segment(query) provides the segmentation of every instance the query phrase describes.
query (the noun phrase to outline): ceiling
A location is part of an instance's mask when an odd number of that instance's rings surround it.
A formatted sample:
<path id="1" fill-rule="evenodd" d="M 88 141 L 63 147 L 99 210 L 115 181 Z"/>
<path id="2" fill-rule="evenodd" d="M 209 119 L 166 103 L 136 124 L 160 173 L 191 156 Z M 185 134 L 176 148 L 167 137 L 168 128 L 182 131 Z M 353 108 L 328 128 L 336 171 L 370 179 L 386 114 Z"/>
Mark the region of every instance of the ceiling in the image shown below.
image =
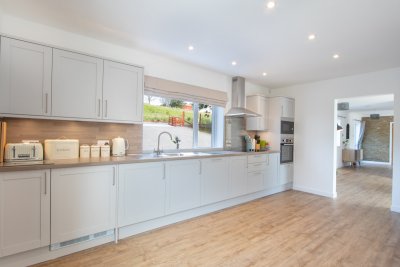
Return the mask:
<path id="1" fill-rule="evenodd" d="M 378 95 L 376 96 L 369 96 L 352 98 L 340 99 L 339 98 L 338 103 L 347 102 L 349 103 L 349 110 L 352 111 L 369 111 L 374 112 L 372 111 L 393 110 L 394 108 L 394 96 L 392 95 Z"/>
<path id="2" fill-rule="evenodd" d="M 314 0 L 276 0 L 276 7 L 272 10 L 266 9 L 266 0 L 201 0 L 197 1 L 179 0 L 84 0 L 0 0 L 0 4 L 4 12 L 19 17 L 124 46 L 137 48 L 194 64 L 232 76 L 238 75 L 246 77 L 250 81 L 272 88 L 386 69 L 400 66 L 400 1 L 396 0 L 332 0 L 328 1 Z M 312 33 L 316 35 L 315 40 L 310 41 L 307 36 Z M 338 59 L 331 58 L 334 53 L 340 54 Z M 188 51 L 189 44 L 194 46 L 194 51 Z M 231 61 L 236 61 L 238 65 L 232 66 Z"/>

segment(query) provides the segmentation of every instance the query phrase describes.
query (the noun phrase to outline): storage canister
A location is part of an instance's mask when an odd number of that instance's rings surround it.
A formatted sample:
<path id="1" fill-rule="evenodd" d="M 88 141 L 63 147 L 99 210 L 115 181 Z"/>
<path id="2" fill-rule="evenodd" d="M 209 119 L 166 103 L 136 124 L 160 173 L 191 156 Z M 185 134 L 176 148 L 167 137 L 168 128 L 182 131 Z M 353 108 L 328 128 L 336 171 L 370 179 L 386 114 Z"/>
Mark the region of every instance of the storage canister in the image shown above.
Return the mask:
<path id="1" fill-rule="evenodd" d="M 102 145 L 100 148 L 100 153 L 102 158 L 105 158 L 110 157 L 110 146 L 108 145 Z"/>
<path id="2" fill-rule="evenodd" d="M 90 156 L 90 146 L 88 145 L 81 145 L 80 148 L 80 158 L 89 158 Z"/>
<path id="3" fill-rule="evenodd" d="M 91 145 L 91 157 L 96 158 L 100 157 L 100 146 L 98 145 Z"/>

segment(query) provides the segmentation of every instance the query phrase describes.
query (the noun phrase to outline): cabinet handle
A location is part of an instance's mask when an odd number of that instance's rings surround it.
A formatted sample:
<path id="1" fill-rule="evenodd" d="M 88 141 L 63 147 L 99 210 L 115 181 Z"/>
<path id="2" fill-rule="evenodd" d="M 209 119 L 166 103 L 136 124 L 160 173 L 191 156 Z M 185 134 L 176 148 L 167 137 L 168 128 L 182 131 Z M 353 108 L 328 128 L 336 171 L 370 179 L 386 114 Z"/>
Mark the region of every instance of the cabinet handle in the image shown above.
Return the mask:
<path id="1" fill-rule="evenodd" d="M 108 115 L 108 102 L 109 101 L 105 100 L 105 117 L 109 116 Z"/>
<path id="2" fill-rule="evenodd" d="M 45 93 L 45 114 L 49 113 L 48 112 L 48 93 Z"/>
<path id="3" fill-rule="evenodd" d="M 221 161 L 223 159 L 221 158 L 214 158 L 213 161 Z"/>
<path id="4" fill-rule="evenodd" d="M 166 167 L 164 162 L 163 165 L 163 180 L 166 179 Z"/>
<path id="5" fill-rule="evenodd" d="M 202 172 L 202 163 L 203 162 L 199 161 L 199 173 L 201 176 Z"/>
<path id="6" fill-rule="evenodd" d="M 44 184 L 45 187 L 44 194 L 47 195 L 47 172 L 43 173 L 45 174 L 45 186 Z"/>
<path id="7" fill-rule="evenodd" d="M 113 181 L 112 185 L 115 186 L 115 167 L 113 167 Z"/>
<path id="8" fill-rule="evenodd" d="M 101 113 L 101 106 L 100 108 L 101 102 L 101 101 L 102 100 L 98 99 L 98 116 L 99 118 L 101 116 L 100 111 Z"/>

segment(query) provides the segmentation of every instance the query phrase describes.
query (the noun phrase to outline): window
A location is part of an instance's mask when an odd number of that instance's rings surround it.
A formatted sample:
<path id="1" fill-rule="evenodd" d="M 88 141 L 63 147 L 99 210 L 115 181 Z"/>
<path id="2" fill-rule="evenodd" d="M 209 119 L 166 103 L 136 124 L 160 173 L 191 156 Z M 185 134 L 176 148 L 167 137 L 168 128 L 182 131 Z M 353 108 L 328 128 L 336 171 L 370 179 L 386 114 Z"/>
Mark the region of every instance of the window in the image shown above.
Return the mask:
<path id="1" fill-rule="evenodd" d="M 223 145 L 223 108 L 206 104 L 180 100 L 148 95 L 144 95 L 144 112 L 143 135 L 143 151 L 152 151 L 156 148 L 159 134 L 165 131 L 171 133 L 173 138 L 177 137 L 181 140 L 180 145 L 180 149 L 206 148 L 221 148 Z M 176 149 L 176 144 L 171 141 L 169 136 L 167 134 L 160 136 L 160 149 L 167 150 L 171 150 Z"/>

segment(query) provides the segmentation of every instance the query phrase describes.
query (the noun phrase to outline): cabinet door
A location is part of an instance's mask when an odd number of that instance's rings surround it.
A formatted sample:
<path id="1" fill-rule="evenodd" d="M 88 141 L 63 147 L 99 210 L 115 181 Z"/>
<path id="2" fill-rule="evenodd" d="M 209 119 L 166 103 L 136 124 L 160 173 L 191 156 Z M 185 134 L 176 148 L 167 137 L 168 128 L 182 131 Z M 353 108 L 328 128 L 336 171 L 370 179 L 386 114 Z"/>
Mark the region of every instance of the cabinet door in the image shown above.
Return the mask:
<path id="1" fill-rule="evenodd" d="M 293 181 L 293 164 L 280 164 L 279 171 L 279 184 L 282 185 Z"/>
<path id="2" fill-rule="evenodd" d="M 142 122 L 143 100 L 143 69 L 138 67 L 105 60 L 104 63 L 103 99 L 103 118 L 107 120 L 118 121 L 138 122 Z"/>
<path id="3" fill-rule="evenodd" d="M 213 158 L 205 159 L 201 160 L 202 182 L 202 204 L 208 204 L 213 203 L 227 199 L 229 196 L 229 181 L 228 162 L 228 158 L 219 157 L 217 158 Z"/>
<path id="4" fill-rule="evenodd" d="M 266 170 L 262 171 L 248 172 L 247 177 L 248 181 L 247 186 L 247 192 L 250 193 L 251 193 L 263 190 L 264 189 L 265 171 Z"/>
<path id="5" fill-rule="evenodd" d="M 266 190 L 267 189 L 272 188 L 278 185 L 278 181 L 279 179 L 278 175 L 279 161 L 279 153 L 273 153 L 275 154 L 271 154 L 267 155 L 269 156 L 268 164 L 266 170 L 265 181 L 264 181 Z"/>
<path id="6" fill-rule="evenodd" d="M 247 157 L 245 156 L 239 156 L 235 157 L 231 157 L 230 160 L 230 195 L 231 197 L 235 197 L 243 195 L 247 193 Z"/>
<path id="7" fill-rule="evenodd" d="M 102 103 L 102 88 L 103 66 L 103 60 L 98 58 L 61 50 L 53 49 L 53 62 L 52 99 L 52 115 L 61 117 L 91 119 L 101 119 L 102 115 L 101 107 Z"/>
<path id="8" fill-rule="evenodd" d="M 262 116 L 260 117 L 252 117 L 246 118 L 246 129 L 248 130 L 252 130 L 263 131 L 268 130 L 269 112 L 269 98 L 261 96 L 255 95 L 257 96 L 247 96 L 246 107 L 255 112 L 260 114 Z"/>
<path id="9" fill-rule="evenodd" d="M 180 160 L 176 161 L 172 161 L 166 162 L 167 194 L 166 213 L 169 214 L 197 207 L 201 205 L 201 183 L 200 160 Z"/>
<path id="10" fill-rule="evenodd" d="M 283 98 L 282 105 L 282 117 L 294 118 L 294 101 L 293 99 Z"/>
<path id="11" fill-rule="evenodd" d="M 155 218 L 165 215 L 165 194 L 166 190 L 165 169 L 165 164 L 161 162 L 156 163 L 128 164 L 119 166 L 119 189 L 118 222 L 118 226 L 120 227 Z"/>
<path id="12" fill-rule="evenodd" d="M 0 92 L 0 113 L 23 115 L 43 116 L 51 114 L 51 82 L 52 60 L 52 49 L 47 47 L 17 40 L 4 37 L 1 37 Z"/>
<path id="13" fill-rule="evenodd" d="M 84 236 L 104 231 L 115 228 L 115 207 L 116 191 L 115 166 L 103 166 L 99 167 L 84 167 L 52 170 L 51 185 L 51 244 L 75 239 Z"/>
<path id="14" fill-rule="evenodd" d="M 0 256 L 5 256 L 49 245 L 50 243 L 50 172 L 47 170 L 39 171 L 25 171 L 9 173 L 0 173 Z"/>

